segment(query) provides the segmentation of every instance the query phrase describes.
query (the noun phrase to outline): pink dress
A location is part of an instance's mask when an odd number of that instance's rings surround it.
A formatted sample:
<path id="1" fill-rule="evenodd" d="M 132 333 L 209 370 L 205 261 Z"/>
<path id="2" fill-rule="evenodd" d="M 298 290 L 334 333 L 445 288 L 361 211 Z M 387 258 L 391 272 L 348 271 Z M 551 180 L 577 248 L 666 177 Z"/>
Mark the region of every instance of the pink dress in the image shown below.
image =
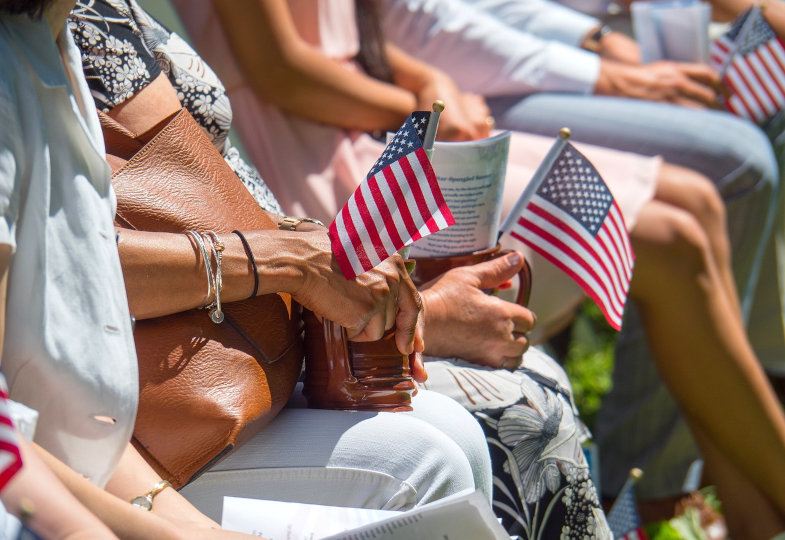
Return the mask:
<path id="1" fill-rule="evenodd" d="M 246 83 L 233 57 L 219 20 L 208 0 L 174 0 L 181 18 L 201 55 L 219 73 L 235 111 L 233 123 L 251 160 L 288 214 L 315 217 L 329 223 L 354 191 L 385 147 L 363 132 L 351 131 L 294 117 L 260 101 Z M 347 69 L 358 69 L 351 59 L 357 54 L 359 43 L 352 0 L 288 0 L 294 22 L 302 38 L 331 58 L 346 65 Z M 602 174 L 622 209 L 628 227 L 632 227 L 642 206 L 653 197 L 661 160 L 589 145 L 576 144 Z M 540 329 L 555 329 L 561 320 L 569 318 L 583 296 L 579 288 L 551 264 L 535 255 L 514 239 L 504 241 L 511 247 L 524 251 L 533 266 L 535 285 L 530 306 L 537 311 Z M 504 216 L 515 202 L 553 142 L 552 138 L 514 132 L 510 143 L 510 156 L 506 175 Z"/>

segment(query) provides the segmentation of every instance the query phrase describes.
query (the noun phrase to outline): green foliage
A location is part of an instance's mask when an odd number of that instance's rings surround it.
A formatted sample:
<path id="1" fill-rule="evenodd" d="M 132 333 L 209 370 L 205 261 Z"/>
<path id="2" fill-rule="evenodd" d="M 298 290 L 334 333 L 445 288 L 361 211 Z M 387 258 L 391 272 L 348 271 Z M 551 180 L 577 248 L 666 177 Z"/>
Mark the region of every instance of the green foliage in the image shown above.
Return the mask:
<path id="1" fill-rule="evenodd" d="M 656 524 L 650 527 L 654 529 L 650 535 L 648 526 L 646 530 L 647 536 L 652 540 L 707 540 L 707 536 L 700 524 L 700 516 L 698 510 L 692 508 L 688 508 L 685 513 L 666 522 L 661 522 L 662 525 L 660 529 L 656 530 Z"/>
<path id="2" fill-rule="evenodd" d="M 603 396 L 610 390 L 612 382 L 611 377 L 613 366 L 613 350 L 616 332 L 608 325 L 598 307 L 592 301 L 587 301 L 582 307 L 573 324 L 566 357 L 564 361 L 564 367 L 571 381 L 577 406 L 586 425 L 592 429 Z"/>

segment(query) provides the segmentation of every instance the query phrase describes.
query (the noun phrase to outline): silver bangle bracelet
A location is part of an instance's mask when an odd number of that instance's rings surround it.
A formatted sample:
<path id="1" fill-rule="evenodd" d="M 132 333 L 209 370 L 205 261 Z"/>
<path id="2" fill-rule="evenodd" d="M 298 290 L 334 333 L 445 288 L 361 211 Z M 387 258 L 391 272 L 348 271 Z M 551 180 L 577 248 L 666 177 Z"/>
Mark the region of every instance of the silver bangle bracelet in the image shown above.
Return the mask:
<path id="1" fill-rule="evenodd" d="M 215 260 L 215 271 L 212 278 L 215 294 L 214 300 L 211 304 L 207 306 L 212 321 L 217 324 L 222 323 L 224 319 L 224 315 L 221 304 L 222 280 L 222 254 L 225 248 L 224 244 L 220 240 L 217 234 L 213 231 L 207 231 L 204 236 L 210 244 L 211 251 Z"/>
<path id="2" fill-rule="evenodd" d="M 204 300 L 198 308 L 203 308 L 208 305 L 212 297 L 213 289 L 213 280 L 210 259 L 204 240 L 200 234 L 192 230 L 187 230 L 186 233 L 188 235 L 193 239 L 200 251 L 205 268 L 207 280 L 207 292 Z"/>

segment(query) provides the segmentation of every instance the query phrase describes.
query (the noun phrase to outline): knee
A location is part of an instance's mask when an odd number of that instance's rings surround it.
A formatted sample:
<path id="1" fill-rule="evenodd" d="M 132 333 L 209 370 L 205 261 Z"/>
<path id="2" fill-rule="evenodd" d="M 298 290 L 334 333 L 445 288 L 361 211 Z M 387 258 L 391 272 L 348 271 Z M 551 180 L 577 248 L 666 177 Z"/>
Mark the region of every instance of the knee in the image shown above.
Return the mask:
<path id="1" fill-rule="evenodd" d="M 639 255 L 636 264 L 636 272 L 645 273 L 660 281 L 668 277 L 675 278 L 695 276 L 705 271 L 711 248 L 711 241 L 704 228 L 695 216 L 690 212 L 670 206 L 667 211 L 662 212 L 658 220 L 656 234 L 648 235 L 644 238 L 633 239 L 635 251 Z"/>
<path id="2" fill-rule="evenodd" d="M 737 169 L 724 178 L 717 178 L 718 186 L 727 201 L 744 195 L 747 190 L 754 191 L 773 189 L 779 182 L 779 169 L 772 145 L 768 138 L 760 128 L 737 118 L 725 118 L 728 124 L 722 127 L 716 126 L 720 131 L 712 130 L 713 133 L 725 133 L 721 140 L 725 142 L 720 149 L 718 157 L 727 156 L 737 165 Z"/>
<path id="3" fill-rule="evenodd" d="M 708 178 L 698 173 L 693 173 L 694 177 L 693 182 L 693 190 L 696 203 L 695 208 L 695 214 L 699 221 L 709 224 L 716 227 L 721 227 L 724 231 L 726 220 L 726 213 L 725 204 L 715 186 Z"/>
<path id="4" fill-rule="evenodd" d="M 473 415 L 456 401 L 446 396 L 432 391 L 420 390 L 413 400 L 414 412 L 405 414 L 413 416 L 428 425 L 433 427 L 453 442 L 460 451 L 464 459 L 468 462 L 474 488 L 484 493 L 490 499 L 492 487 L 492 478 L 490 457 L 488 447 L 483 429 Z"/>
<path id="5" fill-rule="evenodd" d="M 476 480 L 476 466 L 464 448 L 447 434 L 427 422 L 397 413 L 393 413 L 396 417 L 396 428 L 388 431 L 379 439 L 385 449 L 381 455 L 391 461 L 387 464 L 395 470 L 394 476 L 412 488 L 416 494 L 416 505 L 424 504 L 467 489 L 480 489 Z"/>

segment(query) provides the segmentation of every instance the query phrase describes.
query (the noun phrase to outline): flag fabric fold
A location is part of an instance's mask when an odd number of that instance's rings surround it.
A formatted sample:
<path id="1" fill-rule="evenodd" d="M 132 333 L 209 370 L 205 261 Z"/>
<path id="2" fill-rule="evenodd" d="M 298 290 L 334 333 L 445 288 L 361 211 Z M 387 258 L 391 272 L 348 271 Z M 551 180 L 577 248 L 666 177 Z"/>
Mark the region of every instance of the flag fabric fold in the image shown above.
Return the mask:
<path id="1" fill-rule="evenodd" d="M 710 49 L 712 65 L 720 72 L 723 82 L 732 94 L 721 99 L 726 109 L 732 113 L 758 123 L 766 121 L 785 106 L 785 43 L 779 38 L 763 16 L 760 8 L 755 7 L 746 11 L 736 19 L 729 30 L 713 42 Z"/>
<path id="2" fill-rule="evenodd" d="M 570 276 L 599 306 L 609 324 L 615 329 L 620 329 L 632 272 L 634 257 L 622 214 L 605 182 L 590 162 L 567 141 L 543 177 L 531 180 L 537 183 L 529 200 L 517 216 L 513 216 L 510 234 L 527 245 Z"/>
<path id="3" fill-rule="evenodd" d="M 431 113 L 417 110 L 403 124 L 374 166 L 329 227 L 332 250 L 346 279 L 353 279 L 358 275 L 376 266 L 400 249 L 423 237 L 454 224 L 454 219 L 442 195 L 434 171 L 423 147 L 423 140 Z"/>
<path id="4" fill-rule="evenodd" d="M 11 416 L 10 406 L 7 400 L 8 396 L 4 389 L 0 387 L 0 490 L 2 490 L 9 481 L 18 471 L 22 465 L 21 453 L 18 444 L 17 436 Z"/>

